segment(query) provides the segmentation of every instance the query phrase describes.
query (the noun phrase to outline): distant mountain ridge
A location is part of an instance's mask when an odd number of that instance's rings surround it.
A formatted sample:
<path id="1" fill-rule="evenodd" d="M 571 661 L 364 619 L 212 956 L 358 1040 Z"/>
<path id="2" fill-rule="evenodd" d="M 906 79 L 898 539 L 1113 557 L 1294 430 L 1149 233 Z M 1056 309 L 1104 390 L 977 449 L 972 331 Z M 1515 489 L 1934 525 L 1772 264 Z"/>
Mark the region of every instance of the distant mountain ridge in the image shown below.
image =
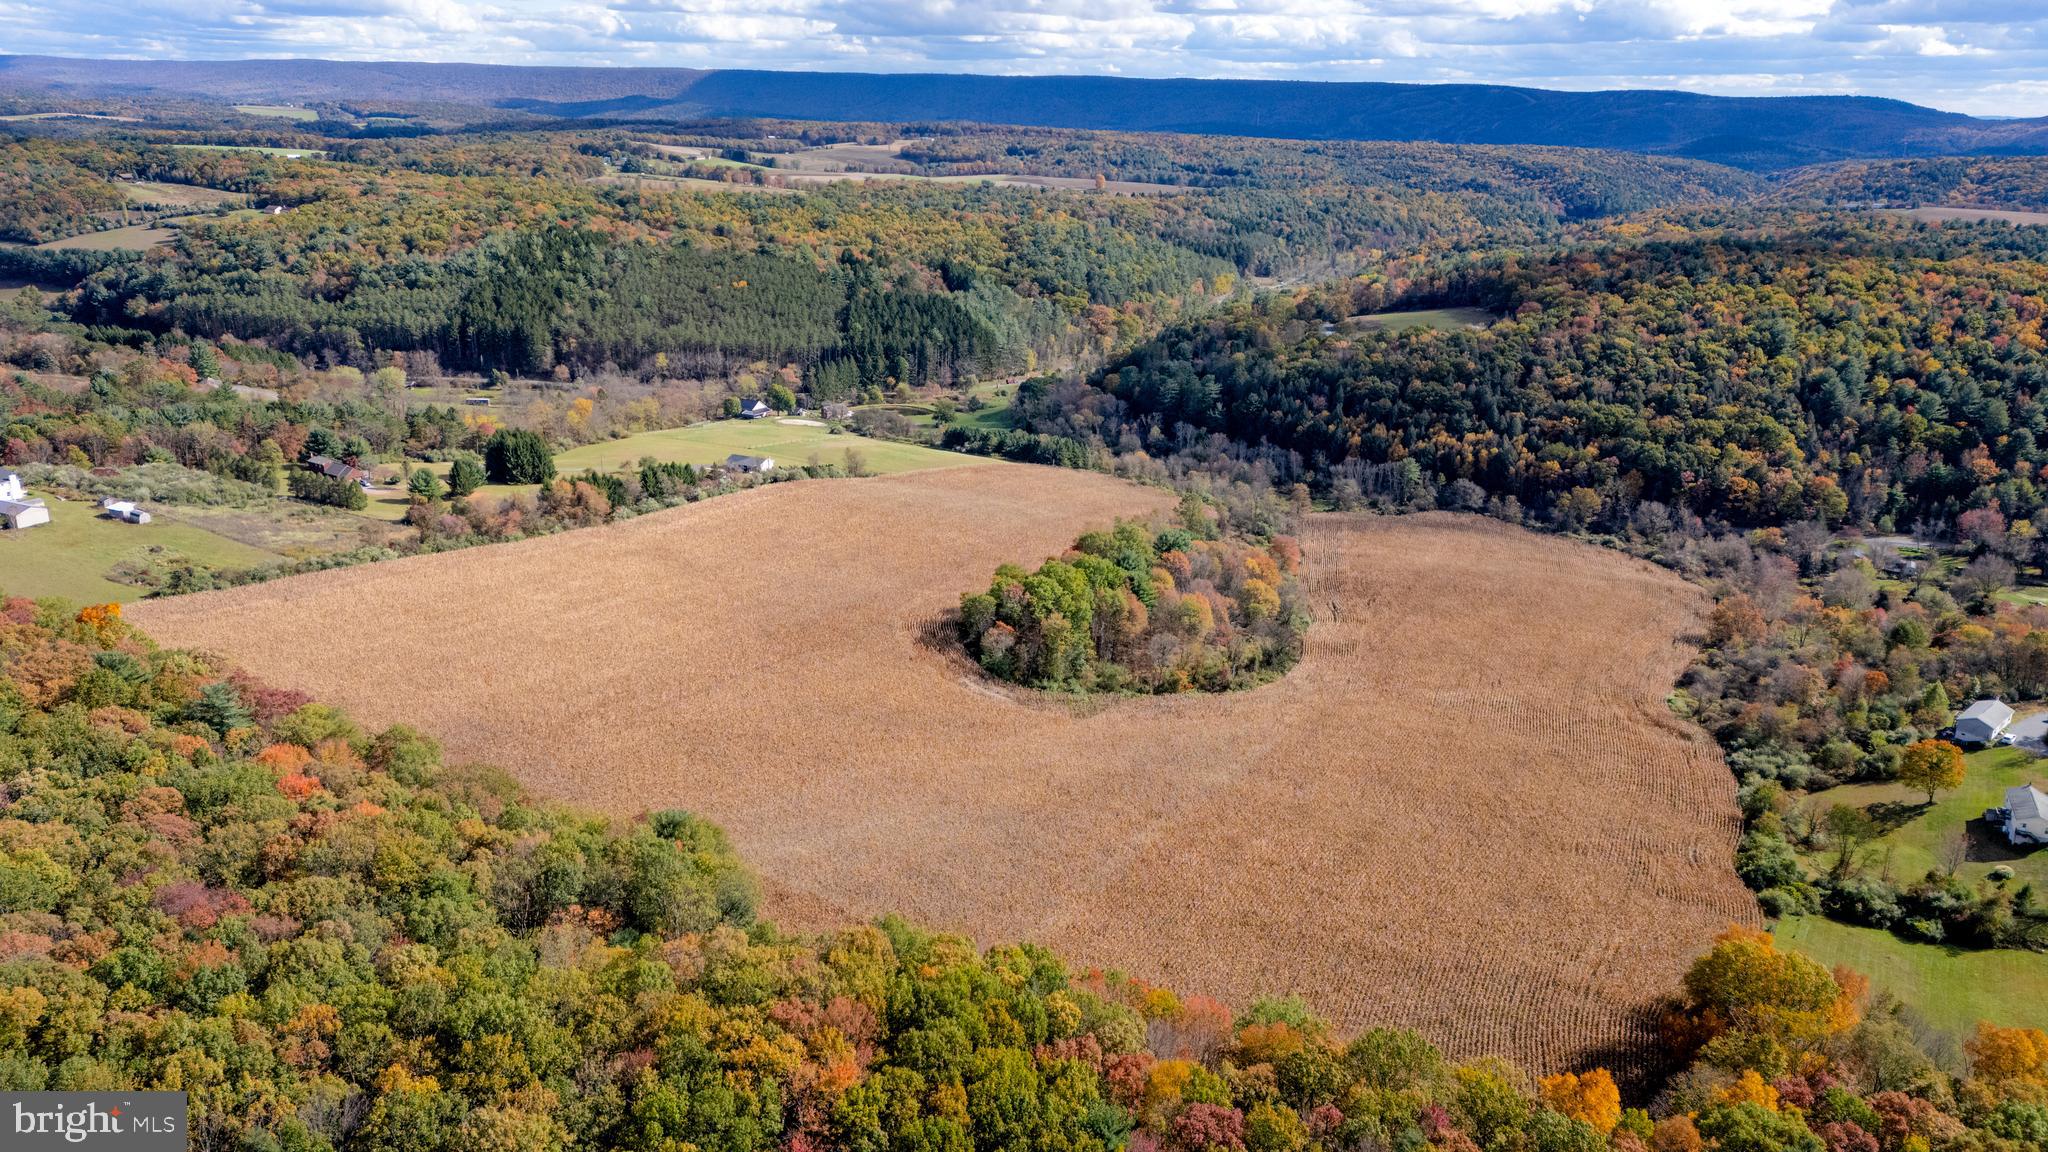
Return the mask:
<path id="1" fill-rule="evenodd" d="M 1851 96 L 1725 97 L 1657 90 L 1571 92 L 1504 86 L 1250 80 L 1147 79 L 1077 76 L 1015 77 L 956 74 L 885 74 L 281 60 L 148 62 L 0 55 L 0 88 L 84 93 L 96 90 L 153 91 L 235 100 L 383 100 L 445 103 L 567 118 L 599 117 L 662 120 L 757 116 L 815 120 L 966 121 L 1046 127 L 1182 132 L 1290 138 L 1563 145 L 1677 155 L 1753 168 L 1772 168 L 1858 157 L 2048 153 L 2048 119 L 1981 119 L 1887 99 Z"/>

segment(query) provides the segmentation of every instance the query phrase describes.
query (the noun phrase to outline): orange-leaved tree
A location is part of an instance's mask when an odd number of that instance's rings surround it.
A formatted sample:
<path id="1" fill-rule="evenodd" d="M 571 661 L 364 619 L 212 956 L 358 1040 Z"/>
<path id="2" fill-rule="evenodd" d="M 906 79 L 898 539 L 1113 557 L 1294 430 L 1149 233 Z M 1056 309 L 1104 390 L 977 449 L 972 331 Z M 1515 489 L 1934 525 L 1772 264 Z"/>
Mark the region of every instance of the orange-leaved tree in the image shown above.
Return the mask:
<path id="1" fill-rule="evenodd" d="M 1951 790 L 1962 785 L 1965 774 L 1965 762 L 1962 750 L 1956 745 L 1944 740 L 1924 739 L 1909 746 L 1900 762 L 1897 777 L 1900 783 L 1925 792 L 1931 806 L 1938 790 Z"/>

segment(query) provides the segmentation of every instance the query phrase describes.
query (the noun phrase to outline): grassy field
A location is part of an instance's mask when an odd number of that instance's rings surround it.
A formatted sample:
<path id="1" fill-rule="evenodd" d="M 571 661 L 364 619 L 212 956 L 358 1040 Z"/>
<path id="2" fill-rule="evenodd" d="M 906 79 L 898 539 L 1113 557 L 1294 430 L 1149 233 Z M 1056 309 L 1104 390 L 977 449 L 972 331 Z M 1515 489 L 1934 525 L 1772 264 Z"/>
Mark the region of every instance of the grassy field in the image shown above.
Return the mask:
<path id="1" fill-rule="evenodd" d="M 69 119 L 126 122 L 132 123 L 140 122 L 140 117 L 86 113 L 53 111 L 0 116 L 0 122 L 35 121 Z"/>
<path id="2" fill-rule="evenodd" d="M 125 249 L 148 249 L 169 243 L 176 235 L 175 229 L 159 226 L 136 225 L 68 237 L 40 245 L 42 249 L 53 250 L 68 249 L 102 251 Z"/>
<path id="3" fill-rule="evenodd" d="M 149 525 L 132 525 L 99 517 L 99 510 L 88 503 L 51 501 L 52 522 L 25 530 L 0 532 L 0 590 L 10 595 L 63 597 L 77 603 L 137 600 L 147 590 L 107 580 L 104 574 L 119 561 L 144 559 L 158 550 L 184 557 L 203 567 L 245 567 L 276 561 L 278 556 L 162 515 Z"/>
<path id="4" fill-rule="evenodd" d="M 234 110 L 248 115 L 305 122 L 318 120 L 318 113 L 313 110 L 299 107 L 275 105 L 234 105 Z"/>
<path id="5" fill-rule="evenodd" d="M 650 187 L 666 187 L 708 192 L 748 192 L 787 195 L 795 194 L 796 189 L 768 185 L 738 184 L 700 178 L 650 174 L 611 174 L 593 178 L 592 183 L 624 187 L 635 187 L 643 183 Z"/>
<path id="6" fill-rule="evenodd" d="M 1499 319 L 1483 309 L 1465 308 L 1452 308 L 1389 312 L 1350 317 L 1346 323 L 1365 331 L 1403 331 L 1416 328 L 1486 327 Z"/>
<path id="7" fill-rule="evenodd" d="M 566 475 L 590 469 L 611 473 L 636 468 L 641 457 L 700 466 L 722 462 L 729 454 L 769 455 L 780 465 L 803 465 L 814 456 L 822 463 L 843 465 L 848 449 L 859 451 L 871 473 L 886 474 L 977 463 L 974 457 L 848 434 L 832 435 L 824 426 L 789 424 L 772 417 L 753 421 L 729 420 L 713 421 L 683 428 L 650 432 L 575 448 L 556 457 L 557 470 Z"/>
<path id="8" fill-rule="evenodd" d="M 1968 754 L 1964 786 L 1941 795 L 1930 809 L 1924 794 L 1892 782 L 1846 785 L 1819 793 L 1810 802 L 1821 812 L 1838 803 L 1865 809 L 1888 831 L 1867 850 L 1879 865 L 1888 860 L 1890 873 L 1902 882 L 1918 879 L 1941 864 L 1944 852 L 1959 830 L 1967 836 L 1966 858 L 1958 874 L 1974 881 L 2001 864 L 2015 869 L 2015 883 L 2048 884 L 2048 852 L 2015 852 L 1980 816 L 1986 808 L 1997 806 L 2007 788 L 2036 779 L 2048 785 L 2048 766 L 2020 748 L 1997 748 Z M 1818 871 L 1832 865 L 1835 856 L 1830 852 L 1813 853 L 1808 862 Z"/>
<path id="9" fill-rule="evenodd" d="M 241 194 L 192 185 L 139 181 L 124 182 L 119 185 L 129 198 L 139 203 L 187 208 L 209 208 L 224 204 L 245 202 L 246 198 Z"/>
<path id="10" fill-rule="evenodd" d="M 1171 493 L 1070 470 L 987 463 L 869 479 L 775 484 L 600 528 L 146 603 L 134 615 L 161 642 L 221 650 L 264 681 L 317 692 L 374 726 L 405 719 L 436 735 L 456 760 L 506 764 L 540 792 L 620 814 L 682 806 L 721 823 L 766 882 L 768 915 L 789 929 L 817 929 L 893 911 L 991 943 L 1022 939 L 1236 1005 L 1263 993 L 1299 993 L 1343 1028 L 1412 1024 L 1463 1056 L 1497 1052 L 1544 1071 L 1655 1042 L 1645 1009 L 1729 923 L 1760 923 L 1754 899 L 1733 876 L 1734 784 L 1711 740 L 1671 720 L 1662 700 L 1691 657 L 1705 597 L 1675 575 L 1616 553 L 1467 516 L 1313 516 L 1302 538 L 1317 621 L 1302 665 L 1276 683 L 1224 697 L 1128 698 L 1074 705 L 1004 688 L 921 636 L 1001 562 L 1036 563 L 1088 529 L 1171 505 Z M 394 669 L 433 668 L 434 691 L 413 691 Z"/>
<path id="11" fill-rule="evenodd" d="M 323 150 L 259 146 L 244 146 L 201 144 L 175 144 L 170 147 L 183 149 L 225 151 L 247 151 L 260 152 L 287 158 L 323 158 L 328 154 Z"/>
<path id="12" fill-rule="evenodd" d="M 1817 916 L 1785 918 L 1774 930 L 1780 943 L 1831 966 L 1844 965 L 1870 978 L 1874 988 L 1894 994 L 1927 1023 L 1954 1036 L 1967 1035 L 1980 1019 L 2006 1026 L 2048 1028 L 2048 956 L 2013 950 L 1969 951 L 1905 941 L 1881 930 L 1846 925 Z"/>
<path id="13" fill-rule="evenodd" d="M 2048 212 L 2024 210 L 1956 207 L 1937 207 L 1898 210 L 1917 220 L 1936 223 L 1949 221 L 1968 222 L 1995 220 L 2018 224 L 2048 224 Z"/>

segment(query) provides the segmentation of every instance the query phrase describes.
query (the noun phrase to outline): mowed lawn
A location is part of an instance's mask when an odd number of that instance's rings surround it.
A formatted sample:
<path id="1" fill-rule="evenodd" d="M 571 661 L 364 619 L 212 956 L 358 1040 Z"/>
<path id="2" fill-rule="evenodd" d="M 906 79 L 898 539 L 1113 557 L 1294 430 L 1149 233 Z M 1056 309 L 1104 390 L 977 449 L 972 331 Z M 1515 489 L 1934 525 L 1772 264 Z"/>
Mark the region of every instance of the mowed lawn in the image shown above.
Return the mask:
<path id="1" fill-rule="evenodd" d="M 1957 874 L 1973 882 L 1986 876 L 1993 868 L 2003 864 L 2015 870 L 2012 884 L 2048 884 L 2048 849 L 2018 852 L 2009 847 L 2001 834 L 1980 819 L 1985 809 L 1999 805 L 2007 788 L 2033 780 L 2048 784 L 2048 764 L 2019 748 L 2004 747 L 1967 754 L 1965 782 L 1958 790 L 1939 794 L 1933 806 L 1926 806 L 1926 794 L 1892 782 L 1840 786 L 1817 794 L 1811 801 L 1820 815 L 1837 803 L 1863 808 L 1888 830 L 1863 851 L 1878 856 L 1890 852 L 1890 870 L 1901 882 L 1916 880 L 1939 866 L 1958 829 L 1968 836 L 1967 855 Z M 1810 855 L 1808 863 L 1818 870 L 1832 866 L 1834 853 L 1825 851 Z"/>
<path id="2" fill-rule="evenodd" d="M 1874 990 L 1890 992 L 1928 1023 L 1952 1035 L 1967 1035 L 1980 1019 L 2004 1026 L 2048 1028 L 2048 956 L 2017 950 L 1970 951 L 1906 941 L 1880 930 L 1847 925 L 1817 916 L 1801 916 L 1782 919 L 1773 931 L 1781 945 L 1806 954 L 1831 967 L 1843 965 L 1870 978 Z"/>
<path id="3" fill-rule="evenodd" d="M 160 515 L 147 525 L 133 525 L 101 517 L 98 509 L 88 503 L 51 501 L 51 522 L 24 530 L 0 531 L 0 592 L 10 596 L 60 597 L 79 604 L 139 600 L 148 590 L 107 580 L 104 574 L 120 560 L 145 560 L 156 550 L 185 557 L 200 566 L 248 567 L 277 561 L 280 556 Z"/>
<path id="4" fill-rule="evenodd" d="M 778 466 L 804 465 L 814 456 L 822 463 L 844 465 L 847 450 L 858 451 L 870 473 L 889 474 L 980 463 L 975 457 L 844 433 L 833 435 L 822 425 L 784 423 L 774 417 L 757 420 L 721 420 L 682 428 L 649 432 L 576 448 L 555 457 L 559 473 L 570 476 L 590 468 L 600 472 L 619 472 L 635 469 L 642 458 L 701 466 L 720 463 L 733 453 L 773 457 Z"/>

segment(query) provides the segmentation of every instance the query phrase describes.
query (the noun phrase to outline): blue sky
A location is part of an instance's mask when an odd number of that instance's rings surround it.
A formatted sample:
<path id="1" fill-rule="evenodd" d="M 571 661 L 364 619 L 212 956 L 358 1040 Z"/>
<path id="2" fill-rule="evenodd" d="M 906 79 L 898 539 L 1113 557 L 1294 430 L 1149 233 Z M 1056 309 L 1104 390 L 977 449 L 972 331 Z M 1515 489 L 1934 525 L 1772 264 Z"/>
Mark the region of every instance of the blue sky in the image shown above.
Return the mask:
<path id="1" fill-rule="evenodd" d="M 454 2 L 445 0 L 0 0 L 0 51 L 95 56 L 205 58 L 264 56 L 860 70 L 1497 82 L 1566 88 L 1669 87 L 1726 94 L 1863 93 L 1987 115 L 2048 115 L 2048 0 L 1245 0 L 619 0 Z"/>

